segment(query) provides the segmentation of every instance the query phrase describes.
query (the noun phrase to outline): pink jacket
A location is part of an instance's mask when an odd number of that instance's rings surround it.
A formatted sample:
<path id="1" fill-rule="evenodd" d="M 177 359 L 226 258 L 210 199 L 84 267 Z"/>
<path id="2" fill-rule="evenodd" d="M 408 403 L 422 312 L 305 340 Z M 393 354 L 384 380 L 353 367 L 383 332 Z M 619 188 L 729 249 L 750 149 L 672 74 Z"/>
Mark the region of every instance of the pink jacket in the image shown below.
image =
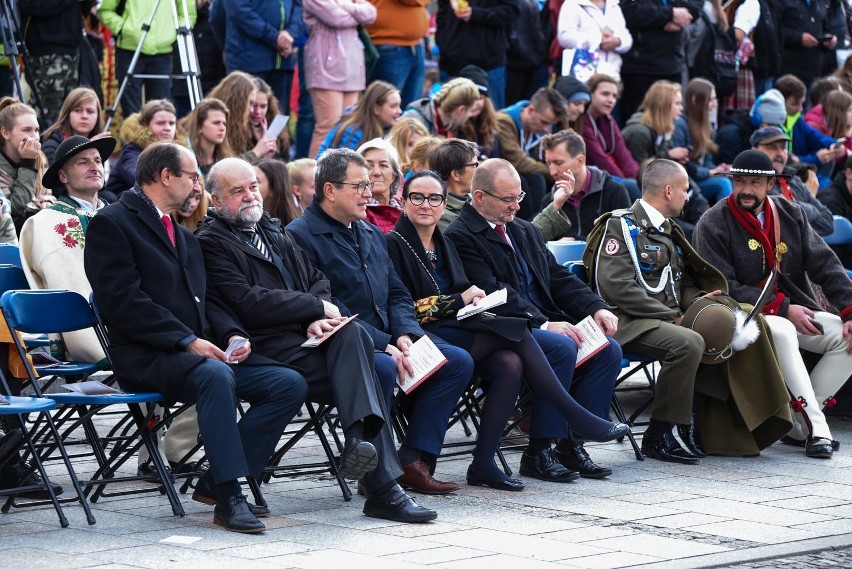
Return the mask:
<path id="1" fill-rule="evenodd" d="M 305 47 L 305 80 L 307 89 L 321 89 L 346 92 L 361 91 L 365 88 L 365 67 L 363 53 L 363 46 L 358 37 L 357 28 L 358 24 L 369 24 L 375 21 L 377 14 L 376 8 L 367 1 L 353 2 L 349 0 L 303 0 L 304 20 L 308 28 L 309 37 Z"/>

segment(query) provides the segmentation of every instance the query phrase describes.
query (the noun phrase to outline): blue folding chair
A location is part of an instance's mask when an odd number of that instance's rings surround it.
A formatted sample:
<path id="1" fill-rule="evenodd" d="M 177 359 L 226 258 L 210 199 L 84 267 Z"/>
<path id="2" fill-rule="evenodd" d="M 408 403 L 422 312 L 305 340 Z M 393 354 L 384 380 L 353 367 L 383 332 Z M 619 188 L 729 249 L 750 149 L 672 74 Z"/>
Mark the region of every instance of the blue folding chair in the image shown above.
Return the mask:
<path id="1" fill-rule="evenodd" d="M 619 376 L 616 381 L 611 404 L 611 408 L 619 421 L 630 426 L 631 430 L 625 435 L 629 438 L 637 460 L 644 460 L 645 458 L 632 432 L 632 427 L 644 425 L 647 423 L 637 421 L 638 417 L 652 404 L 655 390 L 656 380 L 654 370 L 655 360 L 646 356 L 623 351 L 622 368 L 626 369 L 636 364 L 624 374 Z M 642 391 L 650 391 L 651 395 L 638 406 L 631 415 L 627 416 L 616 394 L 616 390 L 620 393 Z M 565 264 L 569 271 L 585 283 L 589 283 L 587 270 L 583 262 L 572 262 Z M 648 387 L 625 387 L 619 388 L 623 383 L 640 371 L 645 373 L 648 383 Z"/>
<path id="2" fill-rule="evenodd" d="M 829 245 L 845 245 L 852 244 L 852 222 L 844 216 L 835 215 L 833 216 L 834 224 L 834 229 L 832 233 L 824 237 L 825 242 Z"/>
<path id="3" fill-rule="evenodd" d="M 5 264 L 0 261 L 0 294 L 8 290 L 28 290 L 30 287 L 23 270 L 19 264 Z M 40 335 L 37 337 L 29 337 L 25 338 L 26 345 L 31 348 L 45 346 L 49 346 L 50 341 L 47 335 Z M 0 251 L 4 250 L 0 244 Z"/>
<path id="4" fill-rule="evenodd" d="M 15 245 L 7 243 L 0 244 L 0 264 L 10 264 L 18 267 L 22 267 L 22 263 L 19 248 Z"/>
<path id="5" fill-rule="evenodd" d="M 554 256 L 556 260 L 560 265 L 564 265 L 568 262 L 581 260 L 586 247 L 586 241 L 551 241 L 546 244 L 548 249 Z"/>
<path id="6" fill-rule="evenodd" d="M 52 485 L 44 468 L 42 460 L 34 441 L 32 433 L 27 427 L 24 415 L 34 414 L 43 415 L 49 420 L 49 412 L 57 407 L 56 401 L 44 398 L 12 396 L 5 378 L 0 374 L 6 395 L 2 397 L 3 401 L 0 405 L 0 415 L 6 415 L 16 417 L 21 435 L 21 441 L 7 450 L 6 458 L 0 462 L 0 468 L 7 464 L 13 455 L 17 454 L 20 448 L 26 447 L 30 453 L 33 466 L 41 476 L 42 484 L 22 486 L 0 490 L 0 496 L 9 496 L 2 508 L 2 513 L 7 513 L 14 503 L 16 497 L 21 493 L 39 490 L 47 491 L 50 496 L 50 501 L 58 516 L 61 527 L 66 528 L 69 523 L 57 498 Z M 70 462 L 65 455 L 66 465 L 70 476 L 74 476 Z M 51 433 L 57 441 L 59 436 L 54 428 Z"/>
<path id="7" fill-rule="evenodd" d="M 101 496 L 125 495 L 161 490 L 156 487 L 129 489 L 107 494 L 104 489 L 108 484 L 133 481 L 152 480 L 152 476 L 116 476 L 117 471 L 144 444 L 149 452 L 156 472 L 154 479 L 160 483 L 171 504 L 174 514 L 183 516 L 184 512 L 168 471 L 155 445 L 149 425 L 150 418 L 141 405 L 148 403 L 161 403 L 165 400 L 161 394 L 154 392 L 141 392 L 117 395 L 88 395 L 77 393 L 48 394 L 44 396 L 55 401 L 60 409 L 72 409 L 78 418 L 66 417 L 58 447 L 64 447 L 71 434 L 82 428 L 86 441 L 91 445 L 99 467 L 86 481 L 74 481 L 89 524 L 96 523 L 83 493 L 87 496 L 95 489 L 91 499 L 94 503 Z M 64 290 L 33 290 L 29 291 L 6 291 L 0 298 L 0 305 L 10 329 L 14 332 L 45 333 L 60 333 L 93 328 L 100 343 L 107 354 L 107 340 L 92 307 L 84 297 L 75 292 Z M 108 454 L 103 439 L 98 434 L 92 419 L 101 411 L 115 405 L 126 405 L 132 417 L 134 429 L 120 437 L 112 438 L 105 442 L 114 444 Z M 25 344 L 13 333 L 16 348 L 24 361 L 31 385 L 38 396 L 42 396 L 38 380 L 39 370 L 27 360 Z M 96 372 L 99 368 L 94 364 L 83 362 L 70 362 L 44 370 L 55 374 L 57 369 L 75 374 Z"/>

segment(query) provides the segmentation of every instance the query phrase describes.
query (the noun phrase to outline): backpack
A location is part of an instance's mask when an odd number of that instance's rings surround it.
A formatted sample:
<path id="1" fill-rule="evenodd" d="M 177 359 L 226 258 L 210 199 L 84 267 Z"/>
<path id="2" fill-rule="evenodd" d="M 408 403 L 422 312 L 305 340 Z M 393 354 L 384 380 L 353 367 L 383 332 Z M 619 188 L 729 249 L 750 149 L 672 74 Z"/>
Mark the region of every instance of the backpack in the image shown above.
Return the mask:
<path id="1" fill-rule="evenodd" d="M 699 45 L 692 70 L 691 77 L 702 77 L 712 82 L 715 86 L 718 99 L 728 97 L 735 92 L 738 82 L 737 46 L 732 27 L 725 32 L 708 20 L 706 15 L 702 12 L 700 18 L 704 25 L 704 32 Z"/>

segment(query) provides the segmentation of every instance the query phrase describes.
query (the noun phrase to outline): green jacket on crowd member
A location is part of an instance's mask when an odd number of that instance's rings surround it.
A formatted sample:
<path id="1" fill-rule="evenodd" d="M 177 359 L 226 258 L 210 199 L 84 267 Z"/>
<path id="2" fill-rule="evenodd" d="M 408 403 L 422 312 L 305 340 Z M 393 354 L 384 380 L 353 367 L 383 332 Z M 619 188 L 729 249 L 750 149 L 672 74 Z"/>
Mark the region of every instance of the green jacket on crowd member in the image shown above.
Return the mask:
<path id="1" fill-rule="evenodd" d="M 123 0 L 103 0 L 98 10 L 97 14 L 101 21 L 116 37 L 116 48 L 135 52 L 143 33 L 142 26 L 150 19 L 154 3 L 150 0 L 125 0 L 122 13 L 116 11 Z M 177 36 L 177 27 L 172 16 L 172 1 L 176 4 L 179 21 L 183 25 L 184 0 L 162 0 L 159 4 L 149 32 L 143 45 L 141 53 L 147 55 L 155 55 L 171 53 Z M 186 5 L 191 27 L 195 24 L 197 16 L 196 2 L 188 1 Z"/>
<path id="2" fill-rule="evenodd" d="M 5 155 L 0 151 L 0 170 L 14 180 L 10 188 L 2 188 L 4 196 L 10 201 L 12 218 L 16 220 L 21 218 L 25 214 L 27 205 L 35 197 L 36 180 L 38 176 L 36 162 L 31 159 L 23 159 L 19 165 L 13 165 Z"/>

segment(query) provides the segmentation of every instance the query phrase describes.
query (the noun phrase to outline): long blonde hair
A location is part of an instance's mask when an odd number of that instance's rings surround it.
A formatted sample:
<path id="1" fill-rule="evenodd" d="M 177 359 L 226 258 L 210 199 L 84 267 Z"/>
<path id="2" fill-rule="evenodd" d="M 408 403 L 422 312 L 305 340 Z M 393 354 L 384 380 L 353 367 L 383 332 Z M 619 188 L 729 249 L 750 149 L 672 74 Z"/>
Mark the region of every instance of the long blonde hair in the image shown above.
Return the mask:
<path id="1" fill-rule="evenodd" d="M 411 117 L 401 117 L 392 128 L 388 136 L 388 141 L 396 150 L 399 157 L 401 167 L 404 173 L 408 171 L 409 159 L 407 149 L 411 137 L 416 134 L 421 138 L 429 136 L 429 133 L 421 121 Z"/>
<path id="2" fill-rule="evenodd" d="M 653 83 L 645 95 L 642 105 L 644 111 L 641 119 L 641 123 L 652 128 L 658 135 L 671 134 L 674 130 L 674 118 L 671 109 L 677 94 L 681 93 L 681 85 L 664 80 L 660 80 Z"/>
<path id="3" fill-rule="evenodd" d="M 685 110 L 690 137 L 693 147 L 691 154 L 692 159 L 700 159 L 707 153 L 714 153 L 718 150 L 718 146 L 713 140 L 713 129 L 709 119 L 709 108 L 711 97 L 715 90 L 714 85 L 708 80 L 701 78 L 693 78 L 687 85 L 685 97 Z"/>
<path id="4" fill-rule="evenodd" d="M 223 78 L 209 94 L 207 98 L 215 98 L 223 102 L 230 111 L 230 116 L 227 131 L 227 138 L 233 152 L 240 154 L 252 150 L 255 145 L 253 141 L 249 123 L 249 117 L 250 113 L 249 102 L 250 97 L 256 89 L 251 75 L 240 71 L 233 71 Z"/>

